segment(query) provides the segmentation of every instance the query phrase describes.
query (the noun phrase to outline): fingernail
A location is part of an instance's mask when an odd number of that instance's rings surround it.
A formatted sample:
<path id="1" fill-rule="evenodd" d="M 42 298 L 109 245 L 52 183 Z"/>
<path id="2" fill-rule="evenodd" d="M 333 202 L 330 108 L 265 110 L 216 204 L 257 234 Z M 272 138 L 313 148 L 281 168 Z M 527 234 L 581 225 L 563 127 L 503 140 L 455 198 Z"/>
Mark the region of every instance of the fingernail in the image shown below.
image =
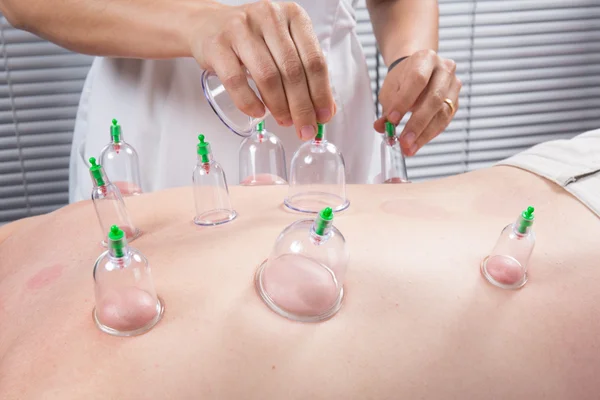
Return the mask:
<path id="1" fill-rule="evenodd" d="M 418 148 L 416 144 L 413 144 L 409 149 L 409 153 L 411 156 L 415 154 L 417 152 Z"/>
<path id="2" fill-rule="evenodd" d="M 408 146 L 412 146 L 414 141 L 415 141 L 415 134 L 412 132 L 408 132 L 404 137 L 406 145 Z"/>
<path id="3" fill-rule="evenodd" d="M 401 117 L 399 112 L 397 111 L 392 111 L 388 116 L 388 121 L 393 123 L 397 125 L 400 121 L 400 119 Z"/>
<path id="4" fill-rule="evenodd" d="M 328 109 L 319 109 L 316 114 L 317 114 L 317 120 L 320 122 L 327 122 L 331 117 L 331 111 Z"/>
<path id="5" fill-rule="evenodd" d="M 312 139 L 315 135 L 315 130 L 313 126 L 303 126 L 301 129 L 301 134 L 302 140 L 308 140 Z"/>
<path id="6" fill-rule="evenodd" d="M 278 119 L 278 124 L 281 126 L 289 127 L 289 126 L 293 125 L 293 121 L 292 120 L 288 118 L 289 119 L 279 120 Z"/>

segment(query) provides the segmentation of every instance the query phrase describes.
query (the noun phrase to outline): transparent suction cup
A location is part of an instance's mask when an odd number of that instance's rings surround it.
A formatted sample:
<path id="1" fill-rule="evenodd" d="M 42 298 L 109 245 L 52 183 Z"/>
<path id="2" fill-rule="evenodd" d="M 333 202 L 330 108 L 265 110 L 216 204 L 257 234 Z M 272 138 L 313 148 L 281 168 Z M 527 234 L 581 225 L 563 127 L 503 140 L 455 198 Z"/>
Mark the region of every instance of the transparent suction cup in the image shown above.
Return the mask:
<path id="1" fill-rule="evenodd" d="M 295 153 L 291 162 L 288 196 L 284 199 L 284 204 L 289 208 L 296 211 L 311 213 L 317 213 L 325 207 L 330 207 L 336 212 L 342 211 L 350 205 L 346 196 L 345 167 L 343 158 L 337 147 L 325 139 L 323 125 L 318 124 L 318 133 L 312 141 L 304 143 Z"/>
<path id="2" fill-rule="evenodd" d="M 222 224 L 233 220 L 237 215 L 231 205 L 225 174 L 220 164 L 213 160 L 209 142 L 205 142 L 205 135 L 199 135 L 199 143 L 197 147 L 198 160 L 193 172 L 194 198 L 195 198 L 196 214 L 194 221 L 197 225 L 210 226 Z"/>
<path id="3" fill-rule="evenodd" d="M 91 196 L 102 232 L 108 232 L 113 224 L 117 226 L 125 232 L 127 239 L 130 243 L 142 234 L 134 225 L 118 188 L 113 184 L 109 180 L 101 165 L 96 164 L 96 158 L 89 158 L 90 164 L 90 175 L 92 179 L 93 185 Z M 106 245 L 106 241 L 104 239 L 101 244 Z"/>
<path id="4" fill-rule="evenodd" d="M 239 151 L 239 168 L 240 184 L 248 186 L 269 185 L 275 185 L 286 184 L 287 178 L 285 156 L 284 149 L 278 137 L 264 129 L 264 122 L 260 122 L 252 135 L 242 141 Z"/>
<path id="5" fill-rule="evenodd" d="M 332 208 L 326 208 L 313 220 L 303 220 L 293 223 L 281 232 L 268 259 L 259 267 L 255 279 L 256 287 L 262 299 L 273 311 L 286 318 L 304 322 L 317 322 L 333 317 L 341 307 L 343 296 L 343 286 L 349 255 L 344 236 L 332 225 L 333 213 Z"/>
<path id="6" fill-rule="evenodd" d="M 382 175 L 384 183 L 409 183 L 404 156 L 401 149 L 398 136 L 396 136 L 395 127 L 392 123 L 386 121 L 386 135 L 382 138 L 381 149 Z"/>
<path id="7" fill-rule="evenodd" d="M 86 146 L 86 142 L 82 141 L 79 145 L 77 149 L 78 157 L 78 172 L 83 168 L 89 171 L 91 166 L 88 160 L 85 155 Z M 92 183 L 87 180 L 78 180 L 79 192 L 79 196 L 82 200 L 86 200 L 90 198 L 90 194 L 92 190 Z"/>
<path id="8" fill-rule="evenodd" d="M 95 288 L 95 299 L 96 305 L 93 311 L 94 320 L 99 329 L 106 333 L 117 336 L 132 336 L 142 334 L 148 331 L 160 321 L 164 310 L 163 304 L 156 293 L 148 261 L 139 251 L 128 246 L 123 231 L 116 226 L 112 226 L 108 235 L 109 249 L 100 256 L 95 264 L 93 273 Z"/>
<path id="9" fill-rule="evenodd" d="M 256 125 L 264 120 L 271 113 L 265 108 L 265 114 L 259 118 L 252 118 L 240 111 L 235 104 L 222 83 L 216 74 L 205 70 L 202 75 L 202 85 L 205 96 L 213 110 L 224 124 L 233 132 L 242 137 L 247 137 L 251 135 Z M 260 94 L 255 83 L 248 73 L 248 82 L 250 87 L 255 93 L 258 98 L 261 99 Z"/>
<path id="10" fill-rule="evenodd" d="M 124 141 L 120 124 L 113 118 L 111 128 L 111 142 L 102 149 L 100 156 L 100 163 L 111 178 L 113 184 L 118 187 L 123 196 L 134 195 L 142 194 L 141 182 L 139 168 L 139 158 L 137 153 L 133 147 L 128 143 Z"/>
<path id="11" fill-rule="evenodd" d="M 481 263 L 481 271 L 483 275 L 489 282 L 498 287 L 505 289 L 518 289 L 525 285 L 527 281 L 527 265 L 535 244 L 535 235 L 532 227 L 534 219 L 534 207 L 528 207 L 519 217 L 516 222 L 505 227 L 502 232 L 493 250 Z"/>

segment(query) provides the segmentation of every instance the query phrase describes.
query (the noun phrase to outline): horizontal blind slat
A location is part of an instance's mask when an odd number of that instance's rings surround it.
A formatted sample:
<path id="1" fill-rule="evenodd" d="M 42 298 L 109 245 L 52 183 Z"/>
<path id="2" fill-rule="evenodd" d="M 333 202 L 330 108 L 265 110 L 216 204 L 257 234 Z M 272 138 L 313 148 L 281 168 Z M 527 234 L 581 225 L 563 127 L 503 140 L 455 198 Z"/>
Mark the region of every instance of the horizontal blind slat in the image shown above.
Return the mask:
<path id="1" fill-rule="evenodd" d="M 577 32 L 598 29 L 598 19 L 591 19 L 589 20 L 577 20 L 575 24 L 573 20 L 559 21 L 553 21 L 511 24 L 512 25 L 498 25 L 476 26 L 476 38 L 486 38 L 518 36 L 522 35 L 561 32 Z"/>
<path id="2" fill-rule="evenodd" d="M 31 96 L 15 96 L 12 98 L 0 98 L 0 111 L 17 110 L 37 109 L 45 107 L 68 106 L 77 106 L 80 98 L 80 94 L 76 93 L 61 94 Z"/>
<path id="3" fill-rule="evenodd" d="M 471 86 L 470 90 L 471 96 L 512 93 L 517 93 L 573 88 L 582 88 L 600 85 L 600 75 L 596 76 L 568 77 L 559 80 L 555 79 L 539 79 L 507 82 L 487 83 L 481 83 Z"/>
<path id="4" fill-rule="evenodd" d="M 77 79 L 84 80 L 90 67 L 84 66 L 77 66 L 75 67 L 54 68 L 31 70 L 22 70 L 6 72 L 7 71 L 0 71 L 0 85 L 6 85 L 9 81 L 9 76 L 11 84 L 41 82 L 72 81 Z"/>
<path id="5" fill-rule="evenodd" d="M 534 102 L 538 103 L 542 103 L 554 101 L 558 102 L 573 99 L 593 99 L 598 98 L 600 91 L 600 85 L 598 86 L 591 86 L 580 88 L 574 88 L 546 90 L 541 90 L 533 92 L 516 93 L 481 95 L 474 95 L 470 97 L 470 103 L 472 108 L 483 107 L 526 104 Z"/>
<path id="6" fill-rule="evenodd" d="M 75 123 L 75 119 L 65 119 L 61 120 L 40 121 L 30 122 L 19 122 L 18 127 L 20 135 L 38 134 L 42 133 L 60 131 L 73 131 Z M 11 124 L 0 124 L 0 137 L 13 136 L 15 133 L 15 127 Z"/>
<path id="7" fill-rule="evenodd" d="M 469 134 L 470 140 L 489 138 L 512 137 L 537 134 L 542 134 L 552 132 L 561 132 L 574 134 L 579 133 L 596 128 L 598 128 L 598 120 L 593 118 L 592 119 L 572 121 L 555 121 L 538 123 L 533 125 L 524 125 L 496 127 L 491 127 L 487 126 L 479 129 L 470 129 Z"/>
<path id="8" fill-rule="evenodd" d="M 479 1 L 477 4 L 477 16 L 475 19 L 475 26 L 488 25 L 517 24 L 531 22 L 540 22 L 570 20 L 583 20 L 600 18 L 600 6 L 594 5 L 585 5 L 555 8 L 547 8 L 542 6 L 524 10 L 513 9 L 506 9 L 503 11 L 498 11 L 486 13 L 484 10 L 487 2 Z"/>
<path id="9" fill-rule="evenodd" d="M 18 71 L 27 70 L 54 69 L 61 68 L 74 68 L 79 66 L 84 67 L 86 73 L 91 63 L 91 57 L 75 54 L 47 55 L 36 55 L 32 56 L 24 57 L 9 57 L 6 63 L 4 59 L 0 59 L 0 68 L 10 70 L 10 74 L 14 74 Z"/>
<path id="10" fill-rule="evenodd" d="M 564 139 L 570 138 L 574 135 L 573 132 L 563 132 L 558 133 L 535 135 L 528 135 L 516 136 L 508 138 L 489 138 L 482 140 L 470 140 L 468 144 L 469 156 L 476 151 L 480 153 L 487 151 L 492 151 L 496 149 L 508 149 L 524 147 L 529 147 L 546 141 Z"/>
<path id="11" fill-rule="evenodd" d="M 53 107 L 33 109 L 27 109 L 11 111 L 0 111 L 0 124 L 12 123 L 14 119 L 15 114 L 18 122 L 23 121 L 24 123 L 38 121 L 58 120 L 71 118 L 76 114 L 77 108 L 76 106 L 68 106 L 64 107 Z"/>
<path id="12" fill-rule="evenodd" d="M 64 152 L 61 154 L 55 154 L 52 158 L 48 157 L 31 160 L 26 160 L 22 163 L 19 161 L 2 162 L 0 165 L 0 174 L 27 173 L 49 169 L 59 169 L 69 164 L 70 153 L 64 154 Z"/>
<path id="13" fill-rule="evenodd" d="M 552 112 L 591 109 L 595 109 L 600 110 L 600 96 L 585 99 L 577 98 L 568 100 L 545 102 L 535 102 L 520 104 L 511 104 L 502 106 L 484 107 L 471 106 L 470 115 L 471 119 L 487 118 L 501 116 L 526 115 L 532 115 Z"/>
<path id="14" fill-rule="evenodd" d="M 32 183 L 27 185 L 27 193 L 35 194 L 54 193 L 58 193 L 68 191 L 68 180 L 63 180 L 61 181 L 54 181 L 48 182 Z M 6 185 L 0 186 L 0 198 L 5 199 L 15 197 L 25 196 L 26 192 L 23 183 L 15 185 Z"/>
<path id="15" fill-rule="evenodd" d="M 600 61 L 600 54 L 579 54 L 571 55 L 567 54 L 546 56 L 526 57 L 516 59 L 496 60 L 483 60 L 473 61 L 472 66 L 473 73 L 488 72 L 508 72 L 518 70 L 538 69 L 557 67 L 596 66 Z"/>
<path id="16" fill-rule="evenodd" d="M 0 85 L 0 96 L 8 96 L 11 94 L 16 97 L 21 96 L 40 96 L 58 94 L 56 95 L 65 94 L 75 94 L 80 96 L 84 84 L 84 80 L 74 80 L 72 81 L 53 82 L 31 83 L 24 83 L 8 85 Z"/>

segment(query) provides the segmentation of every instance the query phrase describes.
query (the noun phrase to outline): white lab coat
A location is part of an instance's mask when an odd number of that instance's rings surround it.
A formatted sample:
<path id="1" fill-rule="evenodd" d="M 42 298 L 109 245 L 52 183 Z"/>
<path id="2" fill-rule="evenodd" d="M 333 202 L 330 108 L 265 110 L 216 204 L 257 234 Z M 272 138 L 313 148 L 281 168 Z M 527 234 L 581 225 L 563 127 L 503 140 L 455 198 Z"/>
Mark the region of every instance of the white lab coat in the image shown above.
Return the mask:
<path id="1" fill-rule="evenodd" d="M 196 162 L 197 134 L 204 133 L 211 144 L 214 158 L 223 166 L 229 185 L 238 184 L 238 149 L 242 138 L 232 133 L 221 123 L 204 98 L 200 79 L 201 71 L 194 59 L 147 60 L 96 58 L 91 68 L 83 90 L 77 116 L 70 162 L 70 202 L 89 198 L 92 188 L 89 173 L 79 154 L 82 149 L 85 158 L 98 157 L 101 150 L 110 140 L 109 129 L 112 118 L 117 118 L 122 127 L 124 140 L 130 143 L 139 153 L 142 187 L 145 192 L 191 184 L 191 174 Z M 339 147 L 345 159 L 347 180 L 350 183 L 370 183 L 380 172 L 379 136 L 372 128 L 375 111 L 366 61 L 355 30 L 356 25 L 352 0 L 304 0 L 296 2 L 310 14 L 315 32 L 326 56 L 335 100 L 338 112 L 326 127 L 326 138 Z M 266 128 L 276 134 L 283 142 L 288 167 L 294 152 L 302 143 L 297 137 L 293 128 L 279 127 L 270 116 L 266 121 Z M 228 0 L 223 2 L 231 5 L 249 2 Z"/>

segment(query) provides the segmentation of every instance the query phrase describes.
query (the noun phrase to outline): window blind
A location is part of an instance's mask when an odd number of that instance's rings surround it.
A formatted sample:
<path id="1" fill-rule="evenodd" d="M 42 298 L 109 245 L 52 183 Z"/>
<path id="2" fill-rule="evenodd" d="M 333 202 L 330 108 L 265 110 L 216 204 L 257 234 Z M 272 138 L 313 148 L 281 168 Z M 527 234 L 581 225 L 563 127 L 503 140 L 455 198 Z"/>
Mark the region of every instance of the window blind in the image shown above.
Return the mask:
<path id="1" fill-rule="evenodd" d="M 418 155 L 407 159 L 409 177 L 414 181 L 446 176 L 488 166 L 499 160 L 543 141 L 570 137 L 587 130 L 600 127 L 600 0 L 440 0 L 440 55 L 456 60 L 458 75 L 463 82 L 459 110 L 447 130 L 422 149 Z M 68 203 L 68 165 L 70 146 L 79 96 L 92 58 L 70 52 L 10 26 L 5 18 L 0 17 L 1 58 L 0 79 L 0 224 L 28 216 L 49 212 Z M 378 52 L 364 0 L 358 0 L 356 10 L 358 35 L 365 51 L 375 98 L 385 76 L 386 68 Z"/>
<path id="2" fill-rule="evenodd" d="M 27 33 L 11 27 L 5 18 L 0 17 L 1 58 L 0 64 L 0 224 L 21 218 L 52 211 L 68 203 L 68 169 L 72 135 L 77 107 L 84 80 L 91 63 L 92 57 L 75 54 Z"/>

